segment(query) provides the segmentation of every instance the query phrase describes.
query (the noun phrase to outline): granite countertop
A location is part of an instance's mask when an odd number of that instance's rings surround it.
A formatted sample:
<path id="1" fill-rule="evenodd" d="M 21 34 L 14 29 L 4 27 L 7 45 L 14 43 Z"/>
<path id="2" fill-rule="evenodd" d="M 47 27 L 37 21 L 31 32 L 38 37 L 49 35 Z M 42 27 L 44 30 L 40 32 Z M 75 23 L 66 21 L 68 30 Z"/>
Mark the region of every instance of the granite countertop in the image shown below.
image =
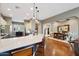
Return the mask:
<path id="1" fill-rule="evenodd" d="M 37 43 L 41 42 L 43 38 L 43 34 L 38 34 L 40 35 L 34 35 L 36 36 L 31 35 L 20 37 L 11 38 L 3 39 L 0 40 L 0 53 L 3 52 L 14 49 L 21 47 L 26 46 Z"/>

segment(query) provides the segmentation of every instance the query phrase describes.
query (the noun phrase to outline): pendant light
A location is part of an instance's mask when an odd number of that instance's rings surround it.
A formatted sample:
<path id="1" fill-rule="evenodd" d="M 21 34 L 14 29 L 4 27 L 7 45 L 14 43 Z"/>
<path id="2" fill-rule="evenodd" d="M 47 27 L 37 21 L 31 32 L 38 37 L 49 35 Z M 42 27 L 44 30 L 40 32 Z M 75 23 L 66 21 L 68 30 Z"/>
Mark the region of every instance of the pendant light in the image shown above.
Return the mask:
<path id="1" fill-rule="evenodd" d="M 39 23 L 38 16 L 39 10 L 35 3 L 33 5 L 33 18 L 31 19 L 35 20 L 36 23 Z"/>

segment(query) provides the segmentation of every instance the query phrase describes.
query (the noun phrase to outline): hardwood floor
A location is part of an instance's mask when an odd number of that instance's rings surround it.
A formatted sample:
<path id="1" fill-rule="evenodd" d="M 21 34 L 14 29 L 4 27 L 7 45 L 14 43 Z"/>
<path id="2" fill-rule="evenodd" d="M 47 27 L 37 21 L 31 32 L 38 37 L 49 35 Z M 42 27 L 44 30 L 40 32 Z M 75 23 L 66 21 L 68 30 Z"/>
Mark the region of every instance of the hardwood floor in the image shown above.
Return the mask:
<path id="1" fill-rule="evenodd" d="M 45 40 L 46 41 L 43 41 L 40 45 L 39 43 L 39 47 L 38 47 L 36 52 L 36 56 L 74 56 L 74 54 L 75 56 L 74 51 L 70 44 L 66 42 L 63 42 L 63 40 L 58 41 L 60 40 L 54 38 L 50 38 L 46 37 Z"/>
<path id="2" fill-rule="evenodd" d="M 43 47 L 40 45 L 37 49 L 35 56 L 44 56 L 44 47 Z"/>
<path id="3" fill-rule="evenodd" d="M 44 47 L 45 41 L 44 38 L 42 42 L 37 45 L 39 45 L 35 54 L 35 56 L 44 56 Z"/>

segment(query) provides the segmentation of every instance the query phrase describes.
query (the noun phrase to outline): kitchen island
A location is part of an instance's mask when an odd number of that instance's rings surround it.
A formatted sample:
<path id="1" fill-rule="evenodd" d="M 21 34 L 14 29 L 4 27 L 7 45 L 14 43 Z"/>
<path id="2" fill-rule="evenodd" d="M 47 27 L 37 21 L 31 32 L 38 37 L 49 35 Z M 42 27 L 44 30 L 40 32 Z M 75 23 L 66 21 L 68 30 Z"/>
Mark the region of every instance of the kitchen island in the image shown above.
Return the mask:
<path id="1" fill-rule="evenodd" d="M 37 35 L 31 35 L 20 37 L 10 38 L 4 39 L 0 39 L 0 54 L 3 53 L 1 54 L 6 53 L 13 53 L 17 51 L 19 51 L 25 49 L 32 48 L 32 55 L 34 50 L 34 46 L 37 42 L 38 43 L 42 42 L 43 36 L 44 38 L 43 34 L 39 34 Z M 30 50 L 31 52 L 31 49 Z"/>

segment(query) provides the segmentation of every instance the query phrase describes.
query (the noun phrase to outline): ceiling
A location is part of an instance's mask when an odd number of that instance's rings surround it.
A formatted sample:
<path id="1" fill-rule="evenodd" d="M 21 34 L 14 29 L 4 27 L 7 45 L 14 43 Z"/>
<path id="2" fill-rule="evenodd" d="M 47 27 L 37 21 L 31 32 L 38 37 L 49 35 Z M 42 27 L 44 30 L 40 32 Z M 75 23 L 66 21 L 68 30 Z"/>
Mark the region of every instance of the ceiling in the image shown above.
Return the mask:
<path id="1" fill-rule="evenodd" d="M 12 17 L 12 20 L 15 21 L 23 21 L 24 19 L 29 20 L 31 17 L 32 19 L 33 13 L 32 7 L 33 9 L 33 3 L 0 3 L 0 11 L 3 15 Z M 62 13 L 75 8 L 79 7 L 79 4 L 77 3 L 37 3 L 36 6 L 38 7 L 39 11 L 38 18 L 41 20 L 43 20 L 49 17 L 54 16 L 58 14 Z"/>

